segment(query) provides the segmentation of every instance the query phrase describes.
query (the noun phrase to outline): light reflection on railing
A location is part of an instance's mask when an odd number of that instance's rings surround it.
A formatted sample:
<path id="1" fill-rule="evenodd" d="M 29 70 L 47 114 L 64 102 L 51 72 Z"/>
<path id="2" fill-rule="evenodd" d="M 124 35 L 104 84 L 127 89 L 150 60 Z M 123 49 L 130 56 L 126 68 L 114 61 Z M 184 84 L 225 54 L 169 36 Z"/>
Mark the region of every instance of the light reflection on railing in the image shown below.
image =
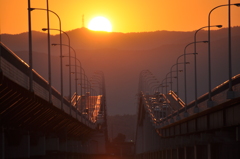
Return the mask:
<path id="1" fill-rule="evenodd" d="M 152 116 L 153 115 L 152 111 L 148 110 L 147 112 L 151 113 L 148 115 L 151 117 L 151 121 L 155 127 L 157 129 L 161 128 L 175 122 L 181 120 L 177 118 L 179 118 L 179 114 L 184 112 L 184 108 L 183 110 L 185 103 L 172 91 L 170 91 L 169 94 L 170 95 L 177 101 L 178 101 L 181 106 L 183 107 L 179 109 L 179 110 L 168 115 L 167 117 L 157 120 L 156 117 Z M 227 91 L 228 87 L 228 82 L 229 82 L 228 80 L 217 86 L 213 89 L 212 90 L 213 98 L 216 94 L 217 95 L 220 93 L 224 93 L 224 91 Z M 240 74 L 238 74 L 233 77 L 232 76 L 233 83 L 233 87 L 235 87 L 236 91 L 239 90 L 240 90 Z M 208 108 L 206 103 L 207 99 L 208 93 L 205 93 L 205 94 L 199 97 L 198 99 L 198 103 L 200 104 L 205 102 L 205 108 L 202 110 L 211 109 L 209 108 Z M 187 105 L 187 110 L 192 109 L 194 109 L 193 108 L 195 101 L 193 101 Z M 149 105 L 149 101 L 144 98 L 146 106 L 147 105 Z M 145 96 L 143 93 L 139 94 L 143 97 Z M 151 109 L 152 108 L 144 107 L 147 109 Z M 225 99 L 225 101 L 229 100 L 230 99 Z"/>
<path id="2" fill-rule="evenodd" d="M 4 59 L 4 56 L 6 56 L 6 54 L 4 55 L 2 51 L 1 58 L 1 64 L 0 68 L 2 69 L 3 73 L 3 75 L 26 89 L 29 89 L 29 79 L 28 75 L 29 69 L 29 65 L 18 56 L 6 46 L 2 43 L 0 43 L 0 47 L 3 47 L 4 50 L 11 56 L 6 58 L 8 59 Z M 48 81 L 43 78 L 37 71 L 33 70 L 33 76 L 34 74 L 33 83 L 33 90 L 36 95 L 48 101 L 48 92 L 49 94 L 48 87 Z M 69 106 L 68 101 L 65 97 L 64 100 L 63 107 L 63 111 L 74 117 L 80 121 L 85 120 L 79 111 L 73 112 L 75 114 L 70 114 L 70 110 Z M 58 90 L 53 87 L 52 88 L 52 99 L 53 105 L 60 109 L 61 109 L 61 96 Z M 93 127 L 91 128 L 96 128 L 96 124 L 92 123 L 88 118 L 87 123 L 87 125 Z M 17 64 L 11 62 L 14 61 L 14 60 L 18 62 Z"/>

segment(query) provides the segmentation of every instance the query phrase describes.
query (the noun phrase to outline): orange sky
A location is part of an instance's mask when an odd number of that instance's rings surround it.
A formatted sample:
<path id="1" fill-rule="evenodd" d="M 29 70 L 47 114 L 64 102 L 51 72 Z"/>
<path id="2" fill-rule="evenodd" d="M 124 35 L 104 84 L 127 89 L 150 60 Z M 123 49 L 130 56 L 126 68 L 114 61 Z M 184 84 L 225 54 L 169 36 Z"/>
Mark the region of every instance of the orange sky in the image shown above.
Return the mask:
<path id="1" fill-rule="evenodd" d="M 82 27 L 82 15 L 85 14 L 85 27 L 91 19 L 96 16 L 103 16 L 107 18 L 112 22 L 113 32 L 140 32 L 161 30 L 188 31 L 192 31 L 207 25 L 207 19 L 209 11 L 216 6 L 228 3 L 228 0 L 151 0 L 123 0 L 119 1 L 107 0 L 85 0 L 87 1 L 79 0 L 49 0 L 49 9 L 55 12 L 60 16 L 62 23 L 62 30 L 66 31 Z M 16 34 L 28 31 L 27 20 L 27 0 L 0 0 L 1 33 L 7 33 Z M 42 27 L 46 27 L 46 12 L 37 10 L 32 12 L 32 29 L 40 32 Z M 212 14 L 211 19 L 211 24 L 221 24 L 227 27 L 227 7 L 222 7 L 215 10 Z M 240 26 L 240 7 L 232 7 L 232 26 Z M 39 8 L 46 8 L 46 0 L 31 0 L 32 7 Z M 50 27 L 53 28 L 58 28 L 58 22 L 56 17 L 52 15 Z M 240 0 L 231 0 L 231 3 L 240 3 Z"/>

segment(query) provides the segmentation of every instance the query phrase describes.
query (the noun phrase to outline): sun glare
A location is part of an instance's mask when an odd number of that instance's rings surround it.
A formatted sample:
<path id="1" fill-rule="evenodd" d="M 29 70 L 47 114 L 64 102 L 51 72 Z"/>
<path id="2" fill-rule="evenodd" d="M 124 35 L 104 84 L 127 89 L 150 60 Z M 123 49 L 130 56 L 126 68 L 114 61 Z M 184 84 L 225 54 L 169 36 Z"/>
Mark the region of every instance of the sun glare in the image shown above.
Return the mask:
<path id="1" fill-rule="evenodd" d="M 104 31 L 111 32 L 112 30 L 112 26 L 110 22 L 107 18 L 99 16 L 94 18 L 89 22 L 88 27 L 88 29 L 96 31 Z"/>

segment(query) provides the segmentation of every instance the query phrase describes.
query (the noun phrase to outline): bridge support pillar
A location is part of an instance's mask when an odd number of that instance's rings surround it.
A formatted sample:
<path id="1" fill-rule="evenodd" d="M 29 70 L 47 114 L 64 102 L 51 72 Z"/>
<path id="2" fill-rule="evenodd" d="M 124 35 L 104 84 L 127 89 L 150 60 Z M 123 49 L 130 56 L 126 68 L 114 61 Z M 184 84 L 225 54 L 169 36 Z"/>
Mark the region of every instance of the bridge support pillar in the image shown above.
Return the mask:
<path id="1" fill-rule="evenodd" d="M 32 143 L 34 142 L 30 142 L 33 144 L 31 144 L 30 153 L 31 156 L 42 156 L 46 155 L 46 143 L 45 136 L 39 136 L 35 137 L 35 139 L 30 139 L 36 142 Z"/>

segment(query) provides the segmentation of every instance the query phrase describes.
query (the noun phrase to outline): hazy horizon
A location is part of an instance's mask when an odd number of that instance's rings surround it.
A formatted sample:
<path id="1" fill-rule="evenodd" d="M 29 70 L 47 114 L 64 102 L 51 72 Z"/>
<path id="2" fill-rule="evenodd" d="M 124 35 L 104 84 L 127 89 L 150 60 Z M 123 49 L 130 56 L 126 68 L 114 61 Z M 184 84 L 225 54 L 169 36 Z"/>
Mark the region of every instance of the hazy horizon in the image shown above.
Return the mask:
<path id="1" fill-rule="evenodd" d="M 107 105 L 108 115 L 136 114 L 137 99 L 136 96 L 138 84 L 139 73 L 143 70 L 149 69 L 157 79 L 161 82 L 172 65 L 176 62 L 176 58 L 183 53 L 184 46 L 193 40 L 194 32 L 175 32 L 161 31 L 157 32 L 120 34 L 116 33 L 107 33 L 106 35 L 90 32 L 85 33 L 78 29 L 68 33 L 72 40 L 70 45 L 77 51 L 77 58 L 82 62 L 82 66 L 85 70 L 88 77 L 91 77 L 96 70 L 100 70 L 104 72 L 106 81 Z M 212 31 L 212 45 L 213 67 L 213 87 L 227 80 L 226 54 L 227 42 L 227 28 Z M 33 68 L 47 80 L 47 58 L 45 58 L 47 51 L 47 38 L 46 34 L 34 32 L 33 37 L 33 48 L 34 54 L 33 59 L 34 61 Z M 28 63 L 28 38 L 27 34 L 11 35 L 7 34 L 3 35 L 3 42 L 12 50 L 16 53 Z M 207 64 L 207 44 L 198 44 L 198 81 L 200 82 L 198 96 L 207 92 L 206 70 Z M 232 39 L 233 65 L 233 74 L 239 73 L 239 64 L 236 60 L 240 58 L 238 53 L 240 49 L 238 43 L 240 35 L 240 28 L 235 26 L 232 30 L 233 35 Z M 59 90 L 59 47 L 51 47 L 51 54 L 55 56 L 52 59 L 54 63 L 53 72 L 54 87 Z M 189 55 L 188 78 L 190 87 L 188 91 L 191 96 L 192 89 L 193 59 Z M 201 31 L 198 36 L 198 40 L 206 40 L 207 36 L 207 31 Z M 51 43 L 59 43 L 59 35 L 51 35 Z M 183 87 L 180 90 L 180 96 L 183 100 Z M 67 48 L 63 48 L 63 54 L 69 53 Z M 189 103 L 194 97 L 188 97 Z M 64 36 L 63 43 L 68 41 Z M 176 86 L 174 85 L 172 90 L 176 91 Z M 67 93 L 67 85 L 63 88 Z M 65 74 L 69 71 L 64 67 Z M 179 74 L 181 79 L 183 78 L 183 74 Z M 69 80 L 63 79 L 67 84 Z M 68 62 L 64 60 L 64 65 Z M 221 67 L 221 72 L 217 71 Z M 218 65 L 221 61 L 221 66 Z M 179 80 L 180 84 L 183 81 Z M 190 51 L 191 47 L 187 49 Z"/>

